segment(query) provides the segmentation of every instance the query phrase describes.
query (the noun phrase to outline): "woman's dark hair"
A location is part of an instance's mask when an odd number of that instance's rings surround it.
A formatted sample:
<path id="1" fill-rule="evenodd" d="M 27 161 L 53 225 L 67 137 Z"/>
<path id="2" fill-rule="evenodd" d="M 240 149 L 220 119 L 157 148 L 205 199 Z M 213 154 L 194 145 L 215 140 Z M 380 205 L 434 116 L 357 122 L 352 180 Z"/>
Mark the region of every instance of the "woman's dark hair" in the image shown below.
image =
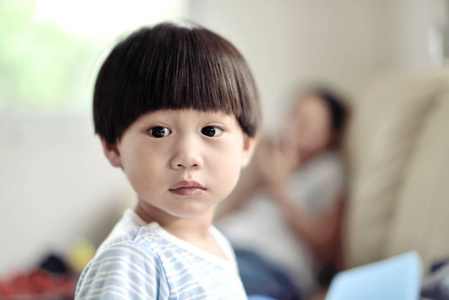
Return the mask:
<path id="1" fill-rule="evenodd" d="M 199 26 L 183 26 L 170 23 L 163 23 L 156 26 L 143 28 L 135 32 L 115 46 L 101 67 L 95 84 L 93 108 L 95 131 L 110 144 L 114 144 L 128 127 L 140 116 L 148 112 L 163 109 L 193 109 L 201 111 L 220 111 L 235 115 L 242 129 L 248 136 L 253 137 L 257 132 L 260 121 L 260 107 L 257 89 L 249 68 L 243 57 L 231 43 L 214 33 Z"/>

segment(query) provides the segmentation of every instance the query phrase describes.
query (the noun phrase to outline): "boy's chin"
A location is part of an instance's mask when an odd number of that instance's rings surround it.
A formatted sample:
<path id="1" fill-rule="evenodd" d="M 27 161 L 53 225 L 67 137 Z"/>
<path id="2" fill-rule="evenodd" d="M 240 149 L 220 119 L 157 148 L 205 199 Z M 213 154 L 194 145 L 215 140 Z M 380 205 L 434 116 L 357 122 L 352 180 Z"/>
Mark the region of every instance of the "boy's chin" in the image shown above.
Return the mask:
<path id="1" fill-rule="evenodd" d="M 186 197 L 186 199 L 181 199 L 178 200 L 180 203 L 174 205 L 174 207 L 160 207 L 158 208 L 151 205 L 144 205 L 143 214 L 150 217 L 146 219 L 151 219 L 157 222 L 166 220 L 181 219 L 188 219 L 201 218 L 203 217 L 208 218 L 213 216 L 217 203 L 205 203 L 195 197 Z M 187 199 L 188 198 L 195 198 L 193 199 Z"/>

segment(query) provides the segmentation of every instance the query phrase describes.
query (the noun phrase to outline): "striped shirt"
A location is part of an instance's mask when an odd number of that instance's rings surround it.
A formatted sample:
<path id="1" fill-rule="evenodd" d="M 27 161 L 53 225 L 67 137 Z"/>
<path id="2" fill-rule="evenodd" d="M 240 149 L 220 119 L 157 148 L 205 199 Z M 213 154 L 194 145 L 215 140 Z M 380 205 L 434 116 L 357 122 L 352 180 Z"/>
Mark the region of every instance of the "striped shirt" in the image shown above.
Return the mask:
<path id="1" fill-rule="evenodd" d="M 94 258 L 83 271 L 78 282 L 75 299 L 247 299 L 244 289 L 240 280 L 233 252 L 228 242 L 215 228 L 211 227 L 210 232 L 230 260 L 225 260 L 204 251 L 170 234 L 156 223 L 145 224 L 132 210 L 126 210 L 122 218 L 116 225 L 108 238 L 103 242 Z"/>

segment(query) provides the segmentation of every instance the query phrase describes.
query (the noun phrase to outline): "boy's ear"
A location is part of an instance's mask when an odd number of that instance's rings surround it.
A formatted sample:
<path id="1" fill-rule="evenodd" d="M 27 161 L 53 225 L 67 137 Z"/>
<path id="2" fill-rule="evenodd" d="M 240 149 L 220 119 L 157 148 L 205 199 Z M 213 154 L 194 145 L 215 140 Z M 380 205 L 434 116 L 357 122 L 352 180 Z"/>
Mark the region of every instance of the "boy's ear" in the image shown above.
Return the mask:
<path id="1" fill-rule="evenodd" d="M 100 137 L 101 142 L 104 154 L 109 161 L 112 166 L 117 167 L 122 167 L 122 164 L 119 150 L 117 144 L 118 143 L 113 144 L 109 144 L 103 137 Z"/>
<path id="2" fill-rule="evenodd" d="M 253 137 L 249 137 L 249 136 L 245 134 L 244 137 L 244 141 L 243 145 L 244 149 L 243 150 L 241 164 L 241 168 L 245 168 L 250 162 L 259 139 L 259 134 L 257 134 Z"/>

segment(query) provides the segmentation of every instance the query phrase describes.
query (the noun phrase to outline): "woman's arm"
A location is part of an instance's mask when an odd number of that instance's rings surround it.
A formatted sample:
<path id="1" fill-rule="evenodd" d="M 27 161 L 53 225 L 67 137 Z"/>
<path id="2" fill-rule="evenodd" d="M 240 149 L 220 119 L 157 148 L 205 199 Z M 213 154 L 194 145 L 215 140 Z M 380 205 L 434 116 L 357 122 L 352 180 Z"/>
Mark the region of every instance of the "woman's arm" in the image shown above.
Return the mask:
<path id="1" fill-rule="evenodd" d="M 335 257 L 340 234 L 344 200 L 342 196 L 338 199 L 320 216 L 316 217 L 304 211 L 293 202 L 287 192 L 285 187 L 270 187 L 270 192 L 283 213 L 287 222 L 298 237 L 308 243 L 319 260 L 323 262 L 331 261 Z"/>
<path id="2" fill-rule="evenodd" d="M 343 208 L 343 195 L 337 196 L 340 199 L 333 199 L 332 204 L 323 213 L 318 216 L 311 214 L 300 207 L 296 204 L 298 199 L 292 199 L 287 186 L 291 179 L 294 167 L 301 167 L 301 157 L 297 156 L 295 162 L 294 155 L 286 155 L 286 151 L 271 151 L 272 155 L 268 163 L 261 167 L 266 189 L 270 194 L 281 210 L 284 216 L 286 221 L 299 239 L 303 240 L 311 247 L 317 258 L 323 262 L 327 262 L 331 260 L 335 257 L 339 240 Z M 340 168 L 327 167 L 323 170 L 321 169 L 320 174 L 315 175 L 315 181 L 313 189 L 329 189 L 334 190 L 335 179 L 344 175 L 339 172 Z M 337 188 L 334 192 L 338 193 Z"/>
<path id="3" fill-rule="evenodd" d="M 248 167 L 242 171 L 241 178 L 237 186 L 227 199 L 221 204 L 216 213 L 216 219 L 218 219 L 241 209 L 247 205 L 254 194 L 254 193 L 270 184 L 271 178 L 272 176 L 279 177 L 273 171 L 279 168 L 273 168 L 273 164 L 276 164 L 277 157 L 279 156 L 276 141 L 270 138 L 265 138 L 259 142 L 259 144 L 255 151 L 254 158 Z"/>

